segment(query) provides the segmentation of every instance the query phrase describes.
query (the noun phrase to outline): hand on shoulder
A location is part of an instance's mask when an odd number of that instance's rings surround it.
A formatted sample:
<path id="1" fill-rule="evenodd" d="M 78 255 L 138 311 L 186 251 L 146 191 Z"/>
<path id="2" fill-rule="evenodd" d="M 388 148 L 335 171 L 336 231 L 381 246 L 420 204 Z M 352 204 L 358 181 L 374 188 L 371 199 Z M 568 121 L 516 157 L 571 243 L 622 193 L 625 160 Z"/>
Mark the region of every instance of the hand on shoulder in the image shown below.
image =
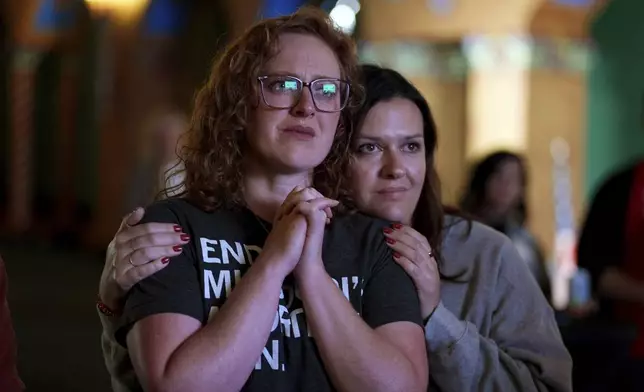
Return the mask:
<path id="1" fill-rule="evenodd" d="M 170 262 L 172 257 L 176 256 L 182 252 L 182 246 L 188 243 L 190 239 L 188 235 L 184 233 L 181 227 L 175 224 L 165 223 L 154 223 L 138 224 L 143 218 L 146 211 L 142 208 L 138 208 L 124 218 L 115 236 L 108 246 L 104 267 L 99 286 L 99 298 L 114 311 L 120 310 L 122 300 L 129 289 L 140 281 L 163 269 Z"/>
<path id="2" fill-rule="evenodd" d="M 419 297 L 421 305 L 421 312 L 423 319 L 428 318 L 437 306 L 440 301 L 440 276 L 435 257 L 427 239 L 421 234 L 409 226 L 398 224 L 394 224 L 391 228 L 387 227 L 383 231 L 386 238 L 385 240 L 387 244 L 394 252 L 394 261 L 399 264 L 412 279 L 416 287 Z"/>

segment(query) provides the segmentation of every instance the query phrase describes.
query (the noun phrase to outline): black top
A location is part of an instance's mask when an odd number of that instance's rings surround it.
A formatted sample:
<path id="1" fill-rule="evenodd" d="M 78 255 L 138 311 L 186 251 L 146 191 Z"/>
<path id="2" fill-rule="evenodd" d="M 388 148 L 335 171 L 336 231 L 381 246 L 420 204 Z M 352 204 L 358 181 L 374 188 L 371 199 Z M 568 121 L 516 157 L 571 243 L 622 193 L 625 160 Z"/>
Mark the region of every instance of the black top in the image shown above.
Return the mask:
<path id="1" fill-rule="evenodd" d="M 128 294 L 124 309 L 124 325 L 116 333 L 117 340 L 125 346 L 127 333 L 134 323 L 148 316 L 161 313 L 176 313 L 190 316 L 205 324 L 225 302 L 230 292 L 248 269 L 261 250 L 271 225 L 261 220 L 247 209 L 223 210 L 207 213 L 183 199 L 174 198 L 157 202 L 147 208 L 142 223 L 153 222 L 176 223 L 192 238 L 179 256 L 172 258 L 167 267 L 136 285 Z M 389 223 L 361 214 L 335 216 L 326 230 L 323 248 L 323 258 L 326 269 L 353 307 L 371 328 L 398 321 L 410 321 L 422 326 L 419 301 L 412 281 L 393 260 L 390 248 L 385 244 L 382 229 Z M 273 328 L 263 352 L 258 354 L 258 361 L 242 391 L 334 391 L 327 376 L 314 340 L 309 336 L 302 302 L 298 297 L 292 276 L 288 276 L 284 282 Z"/>
<path id="2" fill-rule="evenodd" d="M 578 245 L 578 265 L 588 270 L 592 280 L 592 286 L 596 291 L 599 279 L 601 275 L 607 267 L 620 266 L 625 260 L 625 235 L 626 223 L 630 195 L 633 184 L 636 165 L 612 175 L 599 189 L 592 201 L 583 226 Z M 601 318 L 612 318 L 612 302 L 605 298 L 601 298 Z"/>

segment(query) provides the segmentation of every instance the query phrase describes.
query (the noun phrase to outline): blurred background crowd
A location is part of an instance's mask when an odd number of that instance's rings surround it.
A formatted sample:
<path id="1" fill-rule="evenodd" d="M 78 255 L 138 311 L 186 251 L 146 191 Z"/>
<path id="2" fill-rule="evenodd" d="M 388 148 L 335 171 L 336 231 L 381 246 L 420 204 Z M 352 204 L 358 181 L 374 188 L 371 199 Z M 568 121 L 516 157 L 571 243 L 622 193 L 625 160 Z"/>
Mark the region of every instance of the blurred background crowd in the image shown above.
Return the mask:
<path id="1" fill-rule="evenodd" d="M 636 165 L 644 156 L 644 3 L 637 0 L 71 0 L 1 0 L 0 7 L 0 249 L 9 275 L 9 302 L 19 343 L 19 370 L 30 391 L 108 391 L 109 385 L 99 347 L 100 326 L 93 307 L 105 249 L 125 213 L 150 202 L 164 180 L 164 172 L 175 164 L 177 143 L 187 126 L 195 91 L 205 79 L 215 53 L 259 18 L 286 14 L 307 3 L 327 9 L 338 26 L 355 37 L 362 61 L 392 67 L 411 80 L 428 100 L 438 124 L 439 140 L 437 161 L 444 201 L 511 237 L 557 312 L 562 333 L 579 369 L 596 373 L 594 378 L 576 377 L 577 390 L 611 390 L 599 380 L 624 356 L 633 338 L 632 331 L 601 319 L 602 305 L 596 294 L 601 282 L 592 274 L 600 262 L 616 266 L 629 231 L 623 228 L 638 196 L 644 212 L 644 181 L 641 194 L 630 197 L 637 184 Z M 606 252 L 587 246 L 607 241 L 613 246 Z M 632 279 L 640 279 L 634 266 Z"/>

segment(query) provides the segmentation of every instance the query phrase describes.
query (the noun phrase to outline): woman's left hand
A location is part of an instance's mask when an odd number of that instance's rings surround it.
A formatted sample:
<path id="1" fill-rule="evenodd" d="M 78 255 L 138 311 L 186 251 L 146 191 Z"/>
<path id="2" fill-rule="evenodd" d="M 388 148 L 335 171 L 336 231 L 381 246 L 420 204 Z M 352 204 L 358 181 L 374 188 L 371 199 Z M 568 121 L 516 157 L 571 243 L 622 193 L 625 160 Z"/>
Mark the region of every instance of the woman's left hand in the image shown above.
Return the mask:
<path id="1" fill-rule="evenodd" d="M 394 252 L 394 259 L 406 272 L 411 278 L 415 285 L 419 296 L 421 307 L 421 311 L 423 319 L 427 319 L 438 305 L 440 301 L 440 278 L 436 261 L 431 248 L 426 238 L 411 227 L 399 224 L 394 224 L 392 228 L 386 228 L 383 230 L 386 238 L 386 243 Z"/>

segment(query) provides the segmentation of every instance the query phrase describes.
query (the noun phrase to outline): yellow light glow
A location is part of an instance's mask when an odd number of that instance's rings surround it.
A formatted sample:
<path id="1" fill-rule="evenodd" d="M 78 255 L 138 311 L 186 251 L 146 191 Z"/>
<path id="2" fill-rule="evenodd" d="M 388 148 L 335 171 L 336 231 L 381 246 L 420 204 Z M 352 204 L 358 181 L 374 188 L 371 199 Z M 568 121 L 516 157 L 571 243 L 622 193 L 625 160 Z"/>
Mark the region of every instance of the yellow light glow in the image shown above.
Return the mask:
<path id="1" fill-rule="evenodd" d="M 120 21 L 128 22 L 137 19 L 145 9 L 147 7 L 149 0 L 85 0 L 85 2 L 91 11 L 102 16 L 107 16 L 112 17 Z"/>
<path id="2" fill-rule="evenodd" d="M 495 150 L 502 149 L 508 149 L 519 152 L 524 151 L 527 146 L 528 124 L 527 110 L 529 74 L 521 69 L 499 69 L 497 70 L 488 70 L 482 74 L 473 70 L 468 77 L 467 120 L 469 127 L 467 137 L 466 156 L 470 159 L 475 160 Z"/>

